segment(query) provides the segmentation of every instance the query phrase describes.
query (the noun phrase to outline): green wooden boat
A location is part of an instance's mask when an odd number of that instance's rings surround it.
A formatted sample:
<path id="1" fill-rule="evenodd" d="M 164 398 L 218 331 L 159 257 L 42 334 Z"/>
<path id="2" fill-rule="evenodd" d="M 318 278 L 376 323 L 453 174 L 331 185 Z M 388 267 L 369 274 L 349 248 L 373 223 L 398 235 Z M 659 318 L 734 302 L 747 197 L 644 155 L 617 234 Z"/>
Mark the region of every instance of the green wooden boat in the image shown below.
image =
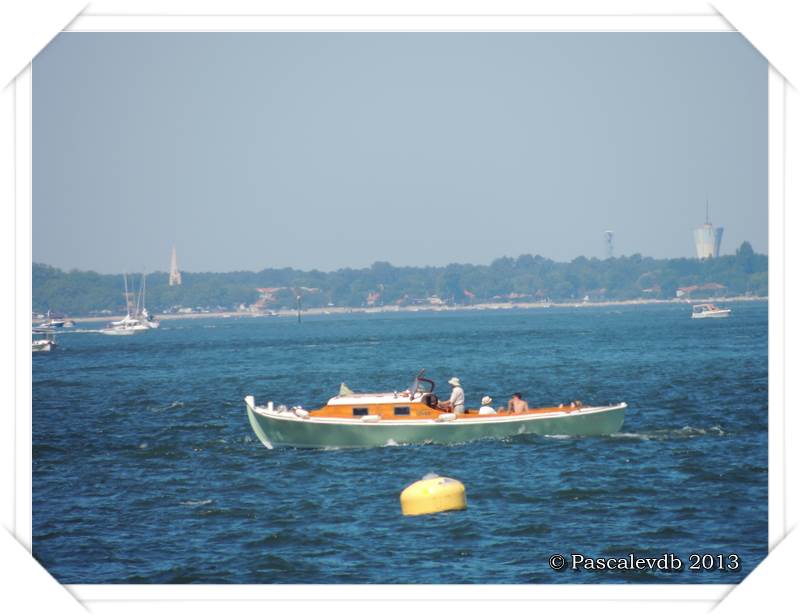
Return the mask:
<path id="1" fill-rule="evenodd" d="M 505 411 L 484 415 L 475 410 L 456 415 L 442 408 L 434 392 L 435 384 L 420 373 L 409 390 L 403 392 L 353 393 L 345 387 L 322 408 L 309 411 L 298 407 L 290 408 L 270 402 L 265 406 L 257 406 L 253 395 L 245 398 L 248 420 L 259 439 L 266 447 L 283 446 L 314 448 L 335 448 L 368 447 L 421 443 L 451 444 L 481 439 L 502 439 L 526 434 L 587 436 L 611 434 L 621 429 L 627 404 L 623 402 L 605 406 L 586 406 L 579 402 L 532 409 L 517 414 Z"/>

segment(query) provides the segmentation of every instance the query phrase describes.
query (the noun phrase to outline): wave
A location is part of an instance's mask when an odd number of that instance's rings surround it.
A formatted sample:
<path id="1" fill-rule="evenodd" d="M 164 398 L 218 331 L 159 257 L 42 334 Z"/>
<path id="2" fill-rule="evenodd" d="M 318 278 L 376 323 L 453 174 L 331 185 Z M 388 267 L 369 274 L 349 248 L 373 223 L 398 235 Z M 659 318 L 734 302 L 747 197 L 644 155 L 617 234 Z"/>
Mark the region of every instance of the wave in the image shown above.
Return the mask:
<path id="1" fill-rule="evenodd" d="M 165 405 L 148 405 L 147 409 L 151 411 L 155 411 L 159 412 L 164 411 L 185 407 L 185 403 L 181 401 L 174 401 L 170 403 Z"/>
<path id="2" fill-rule="evenodd" d="M 213 499 L 204 499 L 202 500 L 192 500 L 182 501 L 178 504 L 185 506 L 198 506 L 207 505 L 213 503 Z"/>
<path id="3" fill-rule="evenodd" d="M 495 532 L 501 536 L 520 537 L 528 538 L 549 533 L 551 531 L 551 527 L 545 524 L 531 523 L 520 525 L 509 528 L 502 528 Z"/>
<path id="4" fill-rule="evenodd" d="M 590 488 L 564 488 L 555 492 L 554 495 L 557 499 L 564 500 L 585 500 L 590 499 L 593 497 L 602 497 L 611 493 L 607 488 L 600 489 Z"/>

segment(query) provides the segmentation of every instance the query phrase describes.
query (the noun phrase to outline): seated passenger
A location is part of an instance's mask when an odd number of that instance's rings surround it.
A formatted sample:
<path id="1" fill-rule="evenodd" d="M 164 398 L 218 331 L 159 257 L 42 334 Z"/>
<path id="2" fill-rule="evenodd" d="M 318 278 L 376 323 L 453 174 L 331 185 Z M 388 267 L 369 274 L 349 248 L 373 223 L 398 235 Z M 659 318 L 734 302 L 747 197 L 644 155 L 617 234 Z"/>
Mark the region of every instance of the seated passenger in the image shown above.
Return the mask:
<path id="1" fill-rule="evenodd" d="M 488 396 L 484 396 L 481 401 L 482 406 L 480 408 L 478 414 L 481 415 L 485 415 L 496 414 L 497 412 L 495 409 L 489 406 L 492 402 L 492 398 Z"/>
<path id="2" fill-rule="evenodd" d="M 511 413 L 519 413 L 524 412 L 529 410 L 528 403 L 522 399 L 520 392 L 515 392 L 512 397 L 509 401 L 508 406 L 508 411 Z"/>

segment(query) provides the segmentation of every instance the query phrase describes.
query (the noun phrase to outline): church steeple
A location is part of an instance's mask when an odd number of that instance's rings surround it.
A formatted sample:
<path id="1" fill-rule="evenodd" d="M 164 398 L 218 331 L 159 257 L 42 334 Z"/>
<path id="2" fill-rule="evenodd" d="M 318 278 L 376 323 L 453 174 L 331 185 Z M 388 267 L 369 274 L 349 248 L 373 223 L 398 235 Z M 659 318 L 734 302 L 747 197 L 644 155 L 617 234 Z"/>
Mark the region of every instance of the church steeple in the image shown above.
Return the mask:
<path id="1" fill-rule="evenodd" d="M 173 246 L 172 250 L 171 261 L 170 273 L 169 278 L 169 286 L 178 286 L 182 284 L 181 273 L 178 269 L 176 248 Z"/>

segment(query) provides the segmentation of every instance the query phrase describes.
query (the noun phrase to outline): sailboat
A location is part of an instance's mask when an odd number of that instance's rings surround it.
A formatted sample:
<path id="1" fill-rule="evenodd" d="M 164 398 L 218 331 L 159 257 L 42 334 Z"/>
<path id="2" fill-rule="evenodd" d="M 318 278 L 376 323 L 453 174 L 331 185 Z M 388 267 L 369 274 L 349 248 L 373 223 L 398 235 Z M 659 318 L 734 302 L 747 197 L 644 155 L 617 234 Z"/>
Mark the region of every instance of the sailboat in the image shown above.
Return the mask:
<path id="1" fill-rule="evenodd" d="M 146 286 L 146 274 L 142 274 L 141 294 L 140 298 L 141 302 L 141 308 L 138 313 L 140 317 L 140 321 L 151 329 L 157 329 L 160 325 L 160 321 L 156 319 L 150 314 L 145 306 Z"/>
<path id="2" fill-rule="evenodd" d="M 143 296 L 144 282 L 138 295 L 134 313 L 131 312 L 131 294 L 128 290 L 127 275 L 123 275 L 125 290 L 124 294 L 126 305 L 126 316 L 119 321 L 112 322 L 107 328 L 100 330 L 100 333 L 107 335 L 131 335 L 152 329 L 148 320 L 149 314 L 146 314 L 146 318 L 142 318 L 140 305 L 143 300 Z M 155 327 L 158 327 L 157 321 Z"/>
<path id="3" fill-rule="evenodd" d="M 112 324 L 120 324 L 134 322 L 145 326 L 150 329 L 156 329 L 160 326 L 160 322 L 153 317 L 145 307 L 146 291 L 146 274 L 142 274 L 142 279 L 133 314 L 128 314 L 123 320 Z"/>

